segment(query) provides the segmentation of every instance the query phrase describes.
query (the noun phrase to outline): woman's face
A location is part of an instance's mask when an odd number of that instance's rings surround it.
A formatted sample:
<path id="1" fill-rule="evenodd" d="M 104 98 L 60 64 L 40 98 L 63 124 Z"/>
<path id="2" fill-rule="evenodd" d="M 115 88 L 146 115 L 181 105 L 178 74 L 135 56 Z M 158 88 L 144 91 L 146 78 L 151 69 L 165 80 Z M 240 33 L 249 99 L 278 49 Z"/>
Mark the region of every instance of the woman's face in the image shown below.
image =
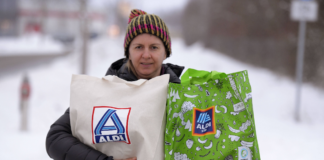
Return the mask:
<path id="1" fill-rule="evenodd" d="M 166 53 L 165 48 L 162 41 L 157 37 L 153 35 L 145 33 L 146 34 L 141 34 L 135 37 L 132 41 L 129 47 L 129 58 L 131 61 L 133 65 L 137 75 L 139 79 L 149 79 L 157 76 L 160 75 L 161 67 L 162 63 L 166 58 Z"/>

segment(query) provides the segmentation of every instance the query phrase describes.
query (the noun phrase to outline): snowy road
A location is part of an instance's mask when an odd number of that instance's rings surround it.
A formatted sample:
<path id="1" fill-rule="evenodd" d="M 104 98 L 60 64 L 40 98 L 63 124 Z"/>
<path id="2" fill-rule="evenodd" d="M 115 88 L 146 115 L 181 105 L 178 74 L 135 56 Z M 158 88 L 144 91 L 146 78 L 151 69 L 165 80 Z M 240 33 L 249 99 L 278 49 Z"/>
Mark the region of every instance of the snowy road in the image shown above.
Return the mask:
<path id="1" fill-rule="evenodd" d="M 61 43 L 53 39 L 49 36 L 43 35 L 36 33 L 31 33 L 16 37 L 8 37 L 4 38 L 4 37 L 0 38 L 0 78 L 9 74 L 15 73 L 17 71 L 23 71 L 31 67 L 37 66 L 48 63 L 54 58 L 64 56 L 70 53 L 72 49 L 70 46 L 65 46 Z"/>
<path id="2" fill-rule="evenodd" d="M 173 39 L 173 55 L 165 61 L 200 70 L 215 70 L 228 73 L 243 70 L 248 70 L 253 92 L 253 100 L 257 133 L 262 160 L 284 160 L 291 159 L 295 160 L 316 159 L 322 159 L 321 151 L 324 140 L 324 92 L 309 84 L 304 84 L 303 87 L 301 116 L 302 122 L 296 123 L 293 118 L 294 109 L 295 87 L 295 83 L 291 80 L 285 77 L 279 76 L 268 70 L 259 68 L 236 61 L 217 52 L 205 49 L 199 44 L 188 47 L 186 47 L 181 39 Z M 18 93 L 22 77 L 22 73 L 15 73 L 7 76 L 0 79 L 0 124 L 1 128 L 0 133 L 0 141 L 5 143 L 0 148 L 1 159 L 6 160 L 20 159 L 29 160 L 40 160 L 51 159 L 46 155 L 45 144 L 45 137 L 50 126 L 66 109 L 69 105 L 69 89 L 71 74 L 76 74 L 78 71 L 79 57 L 75 54 L 70 54 L 66 58 L 58 59 L 45 65 L 30 70 L 29 73 L 32 89 L 32 96 L 30 101 L 29 120 L 29 132 L 19 132 L 19 113 L 18 106 L 19 95 Z M 92 42 L 90 49 L 88 74 L 94 76 L 100 77 L 104 75 L 109 65 L 114 61 L 123 57 L 123 38 L 113 39 L 103 38 Z"/>
<path id="3" fill-rule="evenodd" d="M 37 66 L 40 66 L 47 63 L 51 62 L 53 59 L 61 57 L 66 55 L 70 52 L 67 52 L 63 54 L 57 54 L 33 55 L 29 55 L 9 56 L 0 56 L 0 78 L 4 76 L 9 75 L 18 71 L 19 72 L 20 72 L 27 69 L 28 68 L 33 68 Z"/>

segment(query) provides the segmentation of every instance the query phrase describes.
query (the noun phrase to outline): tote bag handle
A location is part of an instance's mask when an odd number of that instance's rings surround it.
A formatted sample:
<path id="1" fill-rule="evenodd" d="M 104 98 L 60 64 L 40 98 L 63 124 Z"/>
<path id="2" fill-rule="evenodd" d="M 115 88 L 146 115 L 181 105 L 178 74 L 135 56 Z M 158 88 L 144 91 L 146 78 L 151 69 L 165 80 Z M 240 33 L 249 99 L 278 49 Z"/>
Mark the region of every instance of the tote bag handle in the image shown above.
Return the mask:
<path id="1" fill-rule="evenodd" d="M 102 79 L 117 83 L 121 83 L 130 85 L 139 86 L 140 86 L 148 80 L 142 79 L 141 79 L 134 81 L 127 81 L 117 77 L 118 76 L 106 76 L 102 78 Z"/>
<path id="2" fill-rule="evenodd" d="M 197 70 L 190 68 L 188 68 L 185 73 L 181 76 L 181 84 L 187 85 L 194 84 L 200 84 L 206 82 L 210 80 L 224 78 L 227 76 L 226 74 L 222 72 L 212 71 L 210 72 L 201 70 Z"/>

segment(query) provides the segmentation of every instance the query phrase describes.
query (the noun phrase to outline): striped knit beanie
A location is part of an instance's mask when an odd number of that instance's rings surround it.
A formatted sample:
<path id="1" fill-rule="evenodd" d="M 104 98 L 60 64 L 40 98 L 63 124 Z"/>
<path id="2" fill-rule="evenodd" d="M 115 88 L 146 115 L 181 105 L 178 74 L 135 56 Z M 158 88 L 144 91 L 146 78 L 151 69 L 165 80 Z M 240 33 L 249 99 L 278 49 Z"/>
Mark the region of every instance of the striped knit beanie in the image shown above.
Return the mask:
<path id="1" fill-rule="evenodd" d="M 148 14 L 144 11 L 137 9 L 133 9 L 130 14 L 128 24 L 127 30 L 124 42 L 124 47 L 125 51 L 124 52 L 126 57 L 129 58 L 129 51 L 128 53 L 129 46 L 132 40 L 137 36 L 143 33 L 146 33 L 154 35 L 161 39 L 165 47 L 167 53 L 167 57 L 169 57 L 171 53 L 171 39 L 169 35 L 169 32 L 167 27 L 161 18 L 157 16 L 152 14 Z"/>

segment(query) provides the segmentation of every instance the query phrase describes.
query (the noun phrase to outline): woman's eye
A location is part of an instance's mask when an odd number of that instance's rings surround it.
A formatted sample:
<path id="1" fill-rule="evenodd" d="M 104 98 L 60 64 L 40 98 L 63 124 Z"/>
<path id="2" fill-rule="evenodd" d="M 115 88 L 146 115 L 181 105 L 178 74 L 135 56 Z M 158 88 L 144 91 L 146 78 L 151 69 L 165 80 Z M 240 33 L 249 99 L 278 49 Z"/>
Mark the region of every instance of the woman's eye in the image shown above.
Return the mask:
<path id="1" fill-rule="evenodd" d="M 152 49 L 158 49 L 158 47 L 154 46 L 152 46 Z"/>
<path id="2" fill-rule="evenodd" d="M 139 49 L 141 48 L 141 46 L 137 46 L 134 48 Z"/>

